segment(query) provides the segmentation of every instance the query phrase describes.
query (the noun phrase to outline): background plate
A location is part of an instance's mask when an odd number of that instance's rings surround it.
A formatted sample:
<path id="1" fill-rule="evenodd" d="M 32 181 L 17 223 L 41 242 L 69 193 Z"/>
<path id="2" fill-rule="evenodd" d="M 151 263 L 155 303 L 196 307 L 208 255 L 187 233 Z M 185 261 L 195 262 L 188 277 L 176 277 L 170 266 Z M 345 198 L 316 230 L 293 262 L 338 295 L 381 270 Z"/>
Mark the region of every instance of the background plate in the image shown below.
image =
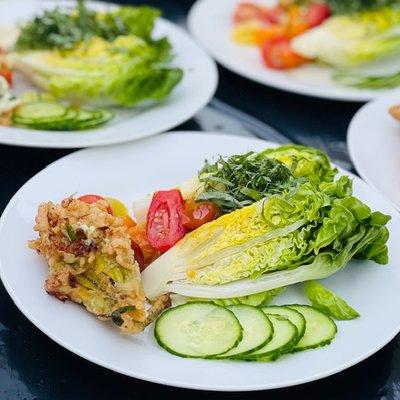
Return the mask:
<path id="1" fill-rule="evenodd" d="M 392 106 L 400 103 L 400 91 L 397 92 L 370 103 L 361 108 L 354 117 L 349 127 L 347 139 L 350 155 L 356 169 L 362 178 L 376 188 L 383 194 L 400 210 L 400 122 L 396 121 L 387 111 Z"/>
<path id="2" fill-rule="evenodd" d="M 0 222 L 0 276 L 7 290 L 18 307 L 35 325 L 56 342 L 75 353 L 93 362 L 115 371 L 134 377 L 162 384 L 198 389 L 232 391 L 244 391 L 285 387 L 318 379 L 342 370 L 366 358 L 390 341 L 400 329 L 400 250 L 398 243 L 400 236 L 400 221 L 395 210 L 376 192 L 359 179 L 354 177 L 355 194 L 372 207 L 394 216 L 390 224 L 391 238 L 389 244 L 391 261 L 389 266 L 383 267 L 370 262 L 353 263 L 339 273 L 326 280 L 327 284 L 341 295 L 361 313 L 361 319 L 338 323 L 338 335 L 331 345 L 317 350 L 294 354 L 273 363 L 259 363 L 184 359 L 173 356 L 158 347 L 152 336 L 152 328 L 134 337 L 124 336 L 110 323 L 100 322 L 82 308 L 70 302 L 63 303 L 46 294 L 42 287 L 47 275 L 47 267 L 41 257 L 27 248 L 27 241 L 35 236 L 32 228 L 38 203 L 48 200 L 58 201 L 73 193 L 96 193 L 120 198 L 128 203 L 156 189 L 167 189 L 193 176 L 203 164 L 204 159 L 221 154 L 227 155 L 262 149 L 272 144 L 254 139 L 220 135 L 179 133 L 164 135 L 124 145 L 83 150 L 56 161 L 25 184 L 12 199 L 4 212 Z M 306 300 L 299 285 L 290 289 L 277 299 L 280 304 L 290 302 L 305 303 Z"/>
<path id="3" fill-rule="evenodd" d="M 21 128 L 0 126 L 0 143 L 25 146 L 61 148 L 72 148 L 107 145 L 135 140 L 162 132 L 177 126 L 190 118 L 206 105 L 214 94 L 218 80 L 218 75 L 215 63 L 182 29 L 167 20 L 159 19 L 156 24 L 153 37 L 167 36 L 170 40 L 175 54 L 173 64 L 180 67 L 184 70 L 184 77 L 167 99 L 149 106 L 140 106 L 129 109 L 123 109 L 113 108 L 117 116 L 109 123 L 96 129 L 70 132 L 58 132 L 30 130 Z M 0 2 L 0 25 L 9 26 L 20 23 L 45 9 L 51 9 L 57 6 L 71 6 L 76 2 L 64 1 L 37 1 L 26 2 L 18 1 Z M 27 89 L 32 90 L 33 86 L 29 85 L 22 77 L 17 75 L 15 87 L 17 93 Z M 88 7 L 96 9 L 106 9 L 112 6 L 97 2 L 90 2 Z"/>
<path id="4" fill-rule="evenodd" d="M 331 79 L 333 69 L 315 64 L 308 65 L 285 72 L 276 71 L 267 68 L 263 65 L 259 49 L 254 46 L 243 46 L 235 44 L 231 39 L 232 16 L 236 6 L 242 0 L 225 0 L 221 1 L 209 0 L 198 0 L 190 11 L 188 18 L 188 26 L 191 33 L 210 53 L 221 65 L 242 76 L 260 83 L 280 89 L 301 94 L 330 99 L 352 101 L 366 101 L 388 92 L 384 91 L 362 90 L 340 86 Z M 278 0 L 261 0 L 257 3 L 268 5 L 275 5 Z"/>

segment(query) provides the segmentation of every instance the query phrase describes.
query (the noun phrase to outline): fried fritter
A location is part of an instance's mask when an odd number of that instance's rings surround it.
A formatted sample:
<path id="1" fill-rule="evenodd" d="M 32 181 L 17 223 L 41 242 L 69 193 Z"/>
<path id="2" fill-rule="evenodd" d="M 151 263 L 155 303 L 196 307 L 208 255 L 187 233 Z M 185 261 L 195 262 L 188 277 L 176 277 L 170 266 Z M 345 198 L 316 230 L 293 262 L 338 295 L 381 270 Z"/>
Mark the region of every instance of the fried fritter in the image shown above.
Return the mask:
<path id="1" fill-rule="evenodd" d="M 35 250 L 47 260 L 49 268 L 49 275 L 45 283 L 45 291 L 63 301 L 71 300 L 82 305 L 101 320 L 113 320 L 124 333 L 136 333 L 141 331 L 165 308 L 169 306 L 169 296 L 163 296 L 151 304 L 147 303 L 142 287 L 140 271 L 131 246 L 131 241 L 123 219 L 109 214 L 109 204 L 105 199 L 89 204 L 71 197 L 62 201 L 60 206 L 51 202 L 42 203 L 39 207 L 34 230 L 38 232 L 38 238 L 29 242 L 29 247 Z"/>

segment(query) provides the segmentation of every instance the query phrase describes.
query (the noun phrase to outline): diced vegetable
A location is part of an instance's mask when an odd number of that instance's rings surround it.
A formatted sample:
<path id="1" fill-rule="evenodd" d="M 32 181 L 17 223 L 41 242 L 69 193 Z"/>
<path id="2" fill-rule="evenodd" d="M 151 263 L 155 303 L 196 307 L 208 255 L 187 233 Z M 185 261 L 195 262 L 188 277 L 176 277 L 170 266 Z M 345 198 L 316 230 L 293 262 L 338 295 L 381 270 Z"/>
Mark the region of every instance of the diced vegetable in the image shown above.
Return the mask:
<path id="1" fill-rule="evenodd" d="M 294 51 L 291 46 L 291 39 L 287 37 L 278 37 L 265 41 L 262 47 L 262 56 L 263 60 L 267 67 L 278 70 L 295 68 L 307 62 L 308 61 L 305 57 L 301 56 Z"/>
<path id="2" fill-rule="evenodd" d="M 335 319 L 342 320 L 350 320 L 360 316 L 358 312 L 347 303 L 344 299 L 337 295 L 332 291 L 328 289 L 317 281 L 309 281 L 304 283 L 306 295 L 310 300 L 314 308 L 316 308 Z"/>
<path id="3" fill-rule="evenodd" d="M 184 209 L 182 218 L 182 222 L 185 228 L 189 230 L 194 230 L 204 224 L 212 221 L 218 217 L 219 211 L 218 207 L 212 203 L 208 202 L 200 202 L 198 203 L 186 203 Z"/>
<path id="4" fill-rule="evenodd" d="M 108 197 L 104 199 L 106 199 L 110 205 L 112 212 L 114 216 L 127 217 L 129 217 L 128 212 L 126 205 L 119 200 L 114 198 Z"/>
<path id="5" fill-rule="evenodd" d="M 241 325 L 233 312 L 223 307 L 208 303 L 201 302 L 199 303 L 189 303 L 172 308 L 166 311 L 157 319 L 154 330 L 155 337 L 159 345 L 169 352 L 182 357 L 203 358 L 211 358 L 227 352 L 238 345 L 242 338 L 243 332 Z"/>

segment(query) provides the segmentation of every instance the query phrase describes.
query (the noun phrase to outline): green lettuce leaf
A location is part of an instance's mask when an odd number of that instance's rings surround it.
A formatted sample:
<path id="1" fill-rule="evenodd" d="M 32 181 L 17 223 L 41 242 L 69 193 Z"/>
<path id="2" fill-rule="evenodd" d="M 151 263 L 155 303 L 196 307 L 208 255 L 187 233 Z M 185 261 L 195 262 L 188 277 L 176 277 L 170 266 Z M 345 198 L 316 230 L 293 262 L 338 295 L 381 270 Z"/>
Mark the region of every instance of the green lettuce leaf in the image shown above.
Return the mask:
<path id="1" fill-rule="evenodd" d="M 162 63 L 160 58 L 165 58 L 165 51 L 160 55 L 157 49 L 136 35 L 118 36 L 112 43 L 100 38 L 93 38 L 68 51 L 39 51 L 16 53 L 10 54 L 9 59 L 16 69 L 20 69 L 38 86 L 56 98 L 69 100 L 75 103 L 88 103 L 100 105 L 118 105 L 128 107 L 141 103 L 151 101 L 159 101 L 167 97 L 182 78 L 183 74 L 182 70 L 178 68 L 170 68 Z"/>
<path id="2" fill-rule="evenodd" d="M 328 315 L 339 320 L 350 320 L 360 316 L 358 312 L 353 308 L 342 298 L 327 288 L 317 281 L 309 281 L 304 284 L 306 294 L 313 306 Z"/>
<path id="3" fill-rule="evenodd" d="M 278 288 L 299 282 L 327 277 L 341 269 L 353 258 L 365 259 L 384 264 L 388 261 L 387 241 L 388 235 L 386 224 L 390 218 L 378 212 L 372 213 L 368 206 L 350 194 L 352 183 L 348 177 L 341 177 L 338 181 L 317 185 L 307 182 L 293 186 L 279 194 L 270 195 L 257 202 L 229 213 L 189 233 L 171 249 L 150 265 L 142 274 L 144 287 L 148 297 L 153 298 L 165 291 L 169 291 L 192 297 L 201 297 L 221 299 L 239 297 Z"/>
<path id="4" fill-rule="evenodd" d="M 243 296 L 234 298 L 218 299 L 191 298 L 190 297 L 190 301 L 210 301 L 214 303 L 222 306 L 226 306 L 242 304 L 247 305 L 258 307 L 266 306 L 271 303 L 274 298 L 278 295 L 284 292 L 285 288 L 279 288 L 270 290 L 263 292 L 252 294 L 247 296 Z"/>
<path id="5" fill-rule="evenodd" d="M 348 15 L 333 16 L 321 25 L 298 36 L 292 42 L 295 52 L 305 57 L 322 61 L 335 67 L 344 68 L 353 67 L 392 55 L 400 53 L 400 7 L 383 7 L 376 10 L 368 10 Z"/>
<path id="6" fill-rule="evenodd" d="M 286 165 L 291 171 L 295 178 L 304 178 L 314 184 L 319 184 L 323 182 L 332 182 L 337 173 L 337 169 L 332 167 L 328 158 L 325 153 L 317 149 L 300 145 L 285 145 L 274 149 L 272 148 L 264 150 L 261 154 L 262 156 L 278 160 Z"/>

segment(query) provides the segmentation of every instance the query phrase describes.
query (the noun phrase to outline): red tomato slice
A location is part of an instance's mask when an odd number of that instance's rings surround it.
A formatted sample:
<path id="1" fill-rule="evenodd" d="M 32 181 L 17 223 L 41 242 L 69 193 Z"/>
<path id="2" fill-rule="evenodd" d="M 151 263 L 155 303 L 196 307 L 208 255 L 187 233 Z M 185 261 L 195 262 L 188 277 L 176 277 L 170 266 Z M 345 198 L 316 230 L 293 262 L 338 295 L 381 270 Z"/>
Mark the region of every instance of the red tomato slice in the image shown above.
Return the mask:
<path id="1" fill-rule="evenodd" d="M 328 5 L 323 3 L 310 3 L 307 8 L 306 14 L 305 15 L 305 19 L 309 27 L 314 27 L 319 25 L 332 14 Z"/>
<path id="2" fill-rule="evenodd" d="M 274 69 L 288 69 L 292 68 L 297 67 L 306 62 L 307 60 L 294 52 L 291 47 L 290 43 L 290 39 L 286 37 L 281 37 L 268 40 L 263 44 L 262 49 L 262 56 L 265 63 L 267 67 Z"/>
<path id="3" fill-rule="evenodd" d="M 185 229 L 182 222 L 182 218 L 184 207 L 184 200 L 179 189 L 173 189 L 168 191 L 159 191 L 154 193 L 147 215 L 147 234 L 150 245 L 154 248 L 161 251 L 166 251 L 179 241 L 185 234 Z"/>
<path id="4" fill-rule="evenodd" d="M 142 271 L 144 270 L 146 266 L 143 252 L 141 248 L 135 241 L 131 240 L 131 247 L 134 252 L 134 256 L 139 266 L 140 271 Z"/>
<path id="5" fill-rule="evenodd" d="M 251 2 L 241 2 L 237 7 L 234 14 L 233 19 L 236 24 L 252 20 L 258 20 L 263 19 L 264 12 L 264 8 L 255 4 Z"/>
<path id="6" fill-rule="evenodd" d="M 2 69 L 0 66 L 0 76 L 4 77 L 9 84 L 11 86 L 13 82 L 13 74 L 11 70 L 7 68 L 3 67 Z"/>
<path id="7" fill-rule="evenodd" d="M 100 200 L 104 200 L 105 199 L 101 196 L 93 194 L 88 194 L 79 197 L 78 200 L 82 201 L 88 204 L 91 204 L 96 202 Z M 109 214 L 113 215 L 113 213 L 111 207 L 108 207 L 107 210 Z"/>
<path id="8" fill-rule="evenodd" d="M 218 207 L 211 203 L 205 202 L 201 202 L 203 203 L 186 204 L 183 215 L 183 219 L 182 219 L 184 227 L 190 230 L 194 230 L 206 223 L 210 222 L 218 217 L 219 211 Z"/>

